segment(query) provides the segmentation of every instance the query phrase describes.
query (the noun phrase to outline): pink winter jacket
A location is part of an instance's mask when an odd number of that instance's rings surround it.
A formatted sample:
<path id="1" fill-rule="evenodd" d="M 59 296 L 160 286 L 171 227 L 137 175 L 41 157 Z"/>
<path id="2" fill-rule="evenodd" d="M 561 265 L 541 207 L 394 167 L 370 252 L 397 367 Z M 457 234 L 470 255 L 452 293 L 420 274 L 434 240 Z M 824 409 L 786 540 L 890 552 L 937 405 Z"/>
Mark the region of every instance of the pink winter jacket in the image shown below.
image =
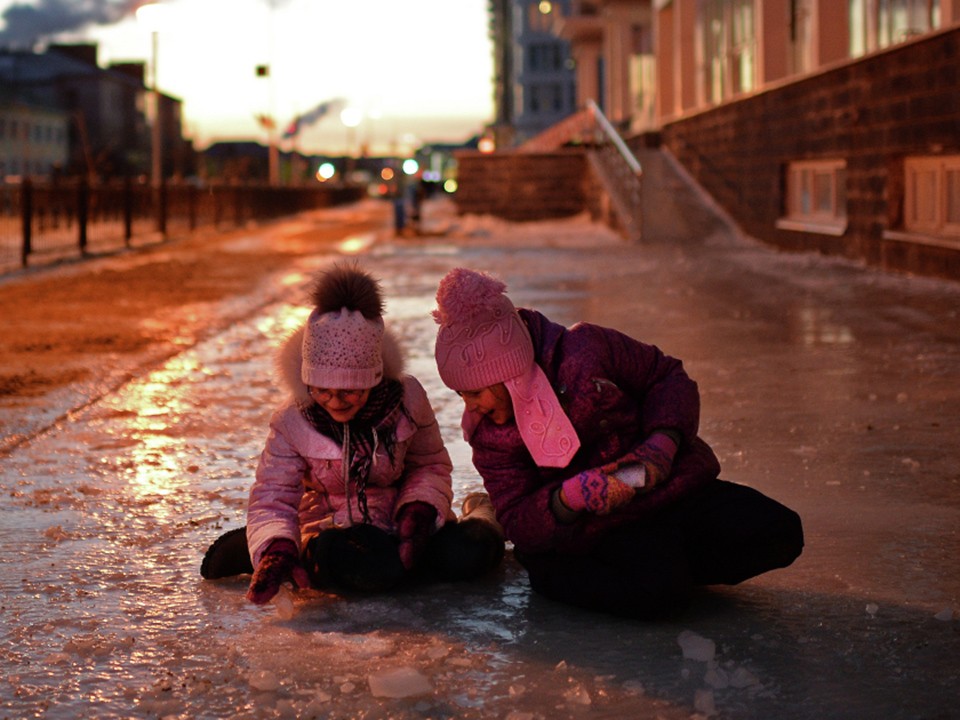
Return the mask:
<path id="1" fill-rule="evenodd" d="M 285 342 L 278 358 L 281 377 L 293 396 L 273 413 L 265 446 L 249 496 L 247 516 L 247 538 L 253 564 L 256 568 L 266 547 L 276 538 L 292 539 L 301 549 L 310 538 L 325 528 L 349 526 L 363 521 L 353 480 L 345 487 L 341 444 L 317 431 L 303 415 L 297 405 L 310 398 L 300 376 L 302 330 Z M 451 461 L 425 390 L 416 378 L 402 374 L 402 361 L 398 347 L 389 332 L 384 336 L 384 376 L 402 381 L 404 412 L 395 411 L 383 423 L 397 426 L 392 462 L 381 444 L 377 449 L 366 488 L 367 506 L 372 524 L 394 533 L 397 510 L 408 502 L 423 501 L 437 509 L 437 528 L 456 516 L 452 510 Z"/>

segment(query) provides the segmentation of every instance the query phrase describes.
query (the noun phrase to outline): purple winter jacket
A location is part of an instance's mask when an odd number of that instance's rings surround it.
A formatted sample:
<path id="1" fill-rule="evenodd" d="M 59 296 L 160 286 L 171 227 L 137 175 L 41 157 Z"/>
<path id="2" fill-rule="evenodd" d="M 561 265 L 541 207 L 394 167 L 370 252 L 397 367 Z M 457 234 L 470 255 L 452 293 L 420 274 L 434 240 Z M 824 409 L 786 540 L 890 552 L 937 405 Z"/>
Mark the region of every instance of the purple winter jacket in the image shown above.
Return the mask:
<path id="1" fill-rule="evenodd" d="M 484 416 L 470 438 L 473 460 L 508 538 L 520 552 L 537 553 L 548 551 L 579 553 L 588 551 L 607 530 L 647 516 L 719 477 L 720 465 L 711 448 L 697 436 L 700 406 L 697 385 L 684 371 L 681 361 L 615 330 L 581 322 L 568 329 L 533 310 L 518 309 L 533 338 L 536 362 L 543 369 L 580 439 L 580 449 L 566 468 L 537 467 L 527 450 L 514 421 L 498 426 Z M 552 494 L 566 479 L 582 471 L 612 462 L 639 446 L 656 429 L 672 429 L 682 437 L 669 479 L 649 490 L 639 492 L 630 503 L 605 516 L 585 512 L 573 523 L 560 523 L 550 509 Z"/>

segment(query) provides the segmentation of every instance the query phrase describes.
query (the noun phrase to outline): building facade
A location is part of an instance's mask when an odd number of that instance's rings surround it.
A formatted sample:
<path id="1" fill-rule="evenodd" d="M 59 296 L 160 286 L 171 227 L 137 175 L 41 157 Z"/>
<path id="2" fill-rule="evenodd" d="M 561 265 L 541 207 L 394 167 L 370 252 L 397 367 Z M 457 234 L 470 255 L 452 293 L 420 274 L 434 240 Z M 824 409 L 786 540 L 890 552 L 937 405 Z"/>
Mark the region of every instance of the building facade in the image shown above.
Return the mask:
<path id="1" fill-rule="evenodd" d="M 574 0 L 567 15 L 558 15 L 555 27 L 559 35 L 570 42 L 575 70 L 577 107 L 583 108 L 589 99 L 594 101 L 608 119 L 627 133 L 641 133 L 655 128 L 656 84 L 653 13 L 651 0 Z"/>
<path id="2" fill-rule="evenodd" d="M 42 53 L 17 50 L 0 50 L 0 83 L 7 103 L 19 108 L 41 108 L 57 117 L 56 126 L 66 134 L 65 157 L 55 159 L 64 174 L 96 179 L 149 176 L 151 162 L 151 131 L 146 112 L 147 89 L 143 83 L 143 64 L 129 63 L 109 68 L 98 67 L 96 45 L 83 44 L 66 46 L 54 45 Z M 175 98 L 161 94 L 159 118 L 163 149 L 163 177 L 192 174 L 192 150 L 182 137 L 181 102 Z M 23 142 L 21 125 L 21 140 L 9 146 L 8 169 L 15 164 L 22 170 L 5 174 L 43 176 L 36 157 L 38 141 Z M 45 143 L 46 131 L 38 128 L 35 132 Z M 53 116 L 42 121 L 53 128 Z M 60 136 L 51 129 L 51 139 Z"/>
<path id="3" fill-rule="evenodd" d="M 749 235 L 783 248 L 840 255 L 895 270 L 960 279 L 960 62 L 960 0 L 658 0 L 655 4 L 657 75 L 657 120 L 664 145 Z"/>
<path id="4" fill-rule="evenodd" d="M 0 101 L 0 182 L 13 181 L 26 176 L 49 179 L 63 172 L 68 160 L 68 138 L 69 118 L 65 113 L 52 109 L 31 105 L 18 101 Z"/>
<path id="5" fill-rule="evenodd" d="M 570 14 L 571 0 L 490 0 L 491 32 L 494 49 L 494 98 L 495 116 L 492 128 L 496 145 L 504 148 L 520 144 L 573 113 L 577 107 L 574 67 L 569 42 L 557 35 L 556 19 Z"/>

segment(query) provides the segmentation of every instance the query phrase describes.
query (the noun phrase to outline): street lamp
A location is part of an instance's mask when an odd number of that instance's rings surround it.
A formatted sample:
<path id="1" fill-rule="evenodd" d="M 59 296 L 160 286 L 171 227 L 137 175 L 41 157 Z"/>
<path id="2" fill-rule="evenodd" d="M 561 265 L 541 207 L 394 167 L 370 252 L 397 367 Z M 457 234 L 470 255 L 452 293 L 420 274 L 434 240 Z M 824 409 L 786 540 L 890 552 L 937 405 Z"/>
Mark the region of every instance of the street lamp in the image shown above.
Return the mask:
<path id="1" fill-rule="evenodd" d="M 152 101 L 151 155 L 151 184 L 158 189 L 162 181 L 162 139 L 160 111 L 160 96 L 157 82 L 158 38 L 162 10 L 160 5 L 156 3 L 147 3 L 136 10 L 136 19 L 151 31 L 151 49 L 150 86 Z"/>
<path id="2" fill-rule="evenodd" d="M 347 130 L 347 146 L 345 155 L 350 155 L 354 153 L 355 147 L 355 137 L 356 129 L 363 120 L 363 112 L 356 107 L 348 106 L 343 109 L 340 114 L 341 121 Z"/>
<path id="3" fill-rule="evenodd" d="M 347 142 L 344 180 L 350 182 L 355 166 L 355 157 L 354 150 L 356 129 L 360 124 L 363 118 L 363 112 L 356 108 L 348 106 L 343 109 L 340 114 L 341 121 L 347 130 Z"/>

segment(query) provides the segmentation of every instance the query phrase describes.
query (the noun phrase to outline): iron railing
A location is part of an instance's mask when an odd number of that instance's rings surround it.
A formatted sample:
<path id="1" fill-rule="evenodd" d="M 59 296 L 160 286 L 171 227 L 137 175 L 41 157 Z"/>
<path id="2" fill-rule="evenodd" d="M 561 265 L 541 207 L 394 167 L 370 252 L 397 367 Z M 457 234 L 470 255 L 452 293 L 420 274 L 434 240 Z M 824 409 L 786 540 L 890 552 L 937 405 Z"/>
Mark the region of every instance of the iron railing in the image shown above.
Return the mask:
<path id="1" fill-rule="evenodd" d="M 201 229 L 224 230 L 243 226 L 247 222 L 274 218 L 316 208 L 352 202 L 363 197 L 364 188 L 352 186 L 281 187 L 258 185 L 166 183 L 155 189 L 148 184 L 129 181 L 91 185 L 84 180 L 51 182 L 24 181 L 13 184 L 0 184 L 0 273 L 72 257 L 100 254 L 155 242 Z"/>
<path id="2" fill-rule="evenodd" d="M 642 167 L 616 130 L 593 100 L 588 99 L 585 104 L 594 117 L 600 141 L 596 142 L 593 150 L 588 156 L 597 176 L 611 200 L 614 210 L 626 236 L 632 240 L 642 239 Z"/>

